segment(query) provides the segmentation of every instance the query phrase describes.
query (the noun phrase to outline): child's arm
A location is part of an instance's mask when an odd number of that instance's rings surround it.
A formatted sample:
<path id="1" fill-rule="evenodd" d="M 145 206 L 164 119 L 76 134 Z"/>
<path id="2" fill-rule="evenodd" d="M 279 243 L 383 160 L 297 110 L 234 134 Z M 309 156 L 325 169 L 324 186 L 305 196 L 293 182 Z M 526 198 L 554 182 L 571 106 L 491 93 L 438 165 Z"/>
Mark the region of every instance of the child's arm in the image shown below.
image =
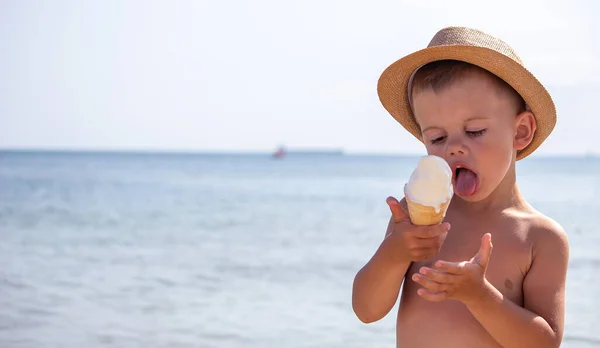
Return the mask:
<path id="1" fill-rule="evenodd" d="M 532 231 L 534 249 L 532 264 L 523 284 L 524 298 L 524 307 L 520 307 L 508 299 L 484 278 L 492 248 L 491 237 L 488 233 L 482 239 L 481 249 L 472 260 L 458 263 L 441 261 L 436 262 L 435 270 L 424 266 L 420 274 L 415 274 L 415 280 L 425 288 L 418 290 L 418 294 L 431 301 L 441 301 L 447 299 L 455 299 L 464 303 L 473 315 L 497 342 L 505 348 L 525 347 L 529 348 L 542 347 L 559 347 L 562 340 L 564 321 L 564 296 L 569 254 L 569 248 L 566 234 L 559 225 L 547 225 Z"/>
<path id="2" fill-rule="evenodd" d="M 565 233 L 560 226 L 554 226 L 535 231 L 537 238 L 535 245 L 532 265 L 524 281 L 523 287 L 524 295 L 524 309 L 504 297 L 500 292 L 487 282 L 485 296 L 468 306 L 471 312 L 493 337 L 504 347 L 559 347 L 562 340 L 564 325 L 565 287 L 569 255 L 568 241 Z"/>
<path id="3" fill-rule="evenodd" d="M 407 270 L 410 265 L 410 261 L 398 261 L 393 259 L 390 255 L 388 243 L 384 240 L 375 253 L 365 266 L 357 273 L 353 283 L 352 304 L 354 312 L 361 321 L 365 323 L 369 323 L 377 321 L 384 317 L 389 312 L 396 302 L 400 288 Z M 386 232 L 386 237 L 393 227 L 394 220 L 390 219 L 390 223 Z"/>
<path id="4" fill-rule="evenodd" d="M 409 216 L 398 201 L 390 196 L 387 201 L 392 213 L 383 242 L 370 260 L 357 274 L 353 282 L 352 303 L 353 309 L 358 318 L 365 323 L 373 322 L 381 319 L 389 312 L 396 302 L 405 275 L 412 261 L 428 259 L 438 252 L 450 226 L 446 223 L 430 226 L 416 226 L 411 224 Z M 404 199 L 401 205 L 406 206 Z"/>

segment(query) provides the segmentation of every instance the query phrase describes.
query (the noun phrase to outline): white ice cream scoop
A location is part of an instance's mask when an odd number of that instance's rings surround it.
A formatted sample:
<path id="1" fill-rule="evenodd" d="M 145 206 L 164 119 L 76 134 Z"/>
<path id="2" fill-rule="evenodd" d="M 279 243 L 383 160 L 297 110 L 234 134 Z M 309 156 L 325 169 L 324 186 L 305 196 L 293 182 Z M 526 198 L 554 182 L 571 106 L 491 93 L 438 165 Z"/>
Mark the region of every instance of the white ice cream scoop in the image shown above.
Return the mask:
<path id="1" fill-rule="evenodd" d="M 425 225 L 440 223 L 444 218 L 449 203 L 453 196 L 452 175 L 452 171 L 448 164 L 443 158 L 433 155 L 428 155 L 420 158 L 417 166 L 412 173 L 407 184 L 403 187 L 408 206 L 411 220 L 415 224 Z"/>

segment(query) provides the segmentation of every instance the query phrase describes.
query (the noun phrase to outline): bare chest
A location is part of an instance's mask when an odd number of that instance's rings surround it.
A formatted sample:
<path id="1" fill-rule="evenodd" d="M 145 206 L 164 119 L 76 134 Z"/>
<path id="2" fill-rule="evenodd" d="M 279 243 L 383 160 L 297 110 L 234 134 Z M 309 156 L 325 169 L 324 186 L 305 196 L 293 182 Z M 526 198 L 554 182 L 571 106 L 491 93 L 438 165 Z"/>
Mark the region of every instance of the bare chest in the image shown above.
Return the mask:
<path id="1" fill-rule="evenodd" d="M 481 246 L 481 238 L 486 233 L 491 233 L 493 248 L 486 274 L 486 279 L 508 299 L 521 306 L 523 305 L 523 296 L 522 287 L 525 276 L 531 264 L 531 245 L 527 238 L 527 231 L 515 220 L 499 217 L 475 224 L 467 219 L 461 221 L 450 217 L 449 221 L 452 226 L 440 251 L 436 256 L 423 262 L 416 262 L 411 265 L 404 280 L 397 321 L 397 341 L 399 347 L 429 347 L 433 346 L 460 347 L 483 347 L 498 348 L 498 344 L 477 321 L 463 304 L 454 300 L 447 300 L 439 302 L 430 302 L 419 296 L 416 291 L 422 286 L 411 279 L 412 275 L 423 266 L 431 266 L 438 260 L 454 262 L 469 261 L 476 255 Z M 423 327 L 436 327 L 437 336 L 418 334 Z"/>
<path id="2" fill-rule="evenodd" d="M 487 280 L 512 301 L 518 304 L 522 304 L 522 286 L 525 275 L 531 263 L 531 246 L 519 231 L 514 229 L 480 230 L 472 228 L 468 229 L 453 225 L 439 253 L 434 258 L 421 262 L 414 262 L 408 271 L 405 284 L 406 290 L 413 290 L 415 294 L 419 286 L 411 280 L 412 274 L 419 271 L 422 266 L 432 266 L 437 260 L 441 260 L 453 262 L 468 261 L 476 255 L 481 246 L 481 238 L 487 231 L 492 234 L 493 249 L 486 273 Z"/>

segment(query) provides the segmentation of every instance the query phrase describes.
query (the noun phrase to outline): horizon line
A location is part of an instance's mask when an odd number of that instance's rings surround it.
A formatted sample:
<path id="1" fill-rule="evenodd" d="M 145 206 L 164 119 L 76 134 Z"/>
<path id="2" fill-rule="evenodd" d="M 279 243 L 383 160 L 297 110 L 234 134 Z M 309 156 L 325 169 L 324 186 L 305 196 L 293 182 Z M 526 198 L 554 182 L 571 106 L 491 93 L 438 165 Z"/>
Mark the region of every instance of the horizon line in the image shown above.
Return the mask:
<path id="1" fill-rule="evenodd" d="M 248 150 L 238 149 L 234 150 L 216 149 L 162 149 L 142 148 L 138 149 L 132 148 L 116 148 L 112 149 L 94 148 L 59 148 L 25 147 L 0 147 L 0 153 L 31 153 L 78 154 L 145 154 L 149 155 L 153 154 L 174 155 L 272 155 L 275 151 L 261 150 Z M 341 148 L 316 148 L 291 148 L 286 151 L 291 155 L 300 155 L 304 154 L 313 155 L 359 156 L 380 156 L 403 157 L 417 157 L 426 155 L 426 152 L 358 151 L 351 151 Z M 529 158 L 598 158 L 600 153 L 590 152 L 582 152 L 580 153 L 551 153 L 547 154 L 541 153 L 528 155 Z"/>

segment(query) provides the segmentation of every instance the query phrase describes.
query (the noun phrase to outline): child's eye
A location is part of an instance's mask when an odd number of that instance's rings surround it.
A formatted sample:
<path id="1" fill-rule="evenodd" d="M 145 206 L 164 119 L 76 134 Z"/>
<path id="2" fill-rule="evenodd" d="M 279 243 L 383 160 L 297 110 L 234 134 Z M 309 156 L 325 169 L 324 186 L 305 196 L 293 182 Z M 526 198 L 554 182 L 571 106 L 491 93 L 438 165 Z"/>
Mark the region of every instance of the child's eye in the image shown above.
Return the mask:
<path id="1" fill-rule="evenodd" d="M 442 137 L 435 138 L 431 140 L 430 139 L 431 144 L 436 144 L 442 142 L 445 138 L 445 136 L 440 136 Z"/>
<path id="2" fill-rule="evenodd" d="M 467 134 L 471 136 L 476 137 L 483 135 L 486 131 L 488 129 L 480 129 L 482 130 L 472 131 L 467 131 Z"/>

